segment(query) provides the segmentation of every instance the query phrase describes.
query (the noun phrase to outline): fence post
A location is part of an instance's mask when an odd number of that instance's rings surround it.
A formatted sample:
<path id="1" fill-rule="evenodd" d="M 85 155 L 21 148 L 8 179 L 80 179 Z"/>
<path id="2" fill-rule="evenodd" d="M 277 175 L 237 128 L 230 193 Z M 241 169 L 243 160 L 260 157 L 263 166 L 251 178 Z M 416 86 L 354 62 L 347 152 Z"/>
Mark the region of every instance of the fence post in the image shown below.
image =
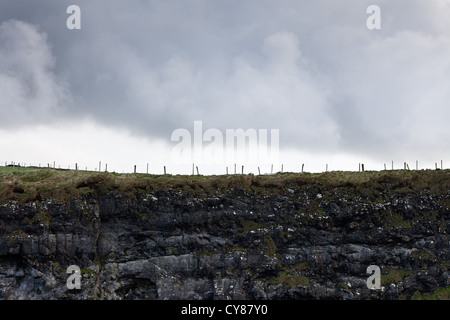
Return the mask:
<path id="1" fill-rule="evenodd" d="M 75 170 L 77 171 L 78 170 L 78 166 L 76 162 L 75 164 Z M 39 164 L 39 166 L 40 166 L 40 165 Z"/>
<path id="2" fill-rule="evenodd" d="M 199 175 L 199 173 L 198 166 L 196 166 L 197 175 Z"/>
<path id="3" fill-rule="evenodd" d="M 273 163 L 271 166 L 271 174 L 273 174 Z"/>
<path id="4" fill-rule="evenodd" d="M 365 171 L 363 162 L 361 165 L 362 172 L 364 172 Z"/>
<path id="5" fill-rule="evenodd" d="M 107 162 L 105 165 L 105 172 L 109 171 L 107 169 Z"/>
<path id="6" fill-rule="evenodd" d="M 258 165 L 258 174 L 261 175 L 260 168 Z"/>
<path id="7" fill-rule="evenodd" d="M 136 173 L 136 165 L 134 165 L 134 173 Z"/>
<path id="8" fill-rule="evenodd" d="M 418 160 L 416 160 L 416 170 L 418 170 Z"/>
<path id="9" fill-rule="evenodd" d="M 146 173 L 148 174 L 149 163 L 147 163 L 146 168 Z"/>
<path id="10" fill-rule="evenodd" d="M 281 173 L 283 173 L 283 163 L 281 166 Z"/>
<path id="11" fill-rule="evenodd" d="M 384 163 L 384 169 L 386 172 L 386 163 Z"/>
<path id="12" fill-rule="evenodd" d="M 166 166 L 164 166 L 164 175 L 166 175 Z"/>
<path id="13" fill-rule="evenodd" d="M 241 173 L 244 174 L 244 165 L 242 165 L 242 168 Z"/>
<path id="14" fill-rule="evenodd" d="M 303 174 L 304 170 L 304 164 L 302 164 L 302 168 L 301 171 Z"/>

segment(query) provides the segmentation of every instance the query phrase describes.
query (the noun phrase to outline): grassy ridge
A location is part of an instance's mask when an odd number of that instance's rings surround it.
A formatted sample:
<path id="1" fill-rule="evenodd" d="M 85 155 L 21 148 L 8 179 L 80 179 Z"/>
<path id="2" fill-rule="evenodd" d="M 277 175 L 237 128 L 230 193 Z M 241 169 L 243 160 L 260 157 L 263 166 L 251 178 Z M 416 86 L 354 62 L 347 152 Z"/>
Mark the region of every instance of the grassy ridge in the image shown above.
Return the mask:
<path id="1" fill-rule="evenodd" d="M 433 193 L 445 192 L 450 189 L 450 170 L 431 170 L 409 171 L 404 170 L 351 172 L 335 171 L 323 173 L 280 173 L 272 175 L 214 175 L 210 176 L 131 174 L 121 174 L 105 172 L 97 172 L 15 167 L 0 167 L 0 202 L 11 200 L 17 200 L 21 202 L 27 202 L 51 198 L 64 201 L 71 196 L 78 196 L 84 193 L 102 193 L 112 191 L 125 193 L 138 191 L 149 192 L 157 190 L 177 190 L 196 195 L 213 195 L 217 192 L 230 190 L 236 187 L 265 194 L 284 192 L 288 189 L 301 189 L 309 187 L 331 188 L 342 187 L 353 189 L 355 193 L 364 195 L 371 192 L 394 191 L 398 193 L 407 193 L 428 190 Z"/>

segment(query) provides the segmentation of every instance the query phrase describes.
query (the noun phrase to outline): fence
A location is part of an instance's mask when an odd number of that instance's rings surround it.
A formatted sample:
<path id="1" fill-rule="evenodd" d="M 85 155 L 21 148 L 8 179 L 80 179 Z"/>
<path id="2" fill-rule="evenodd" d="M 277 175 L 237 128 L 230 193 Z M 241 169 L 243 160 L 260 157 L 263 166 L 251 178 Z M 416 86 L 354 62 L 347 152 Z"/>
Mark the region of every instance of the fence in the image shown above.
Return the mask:
<path id="1" fill-rule="evenodd" d="M 18 162 L 18 163 L 11 161 L 9 164 L 6 160 L 4 163 L 4 167 L 16 167 L 31 168 L 50 169 L 67 171 L 67 170 L 99 172 L 109 172 L 107 163 L 104 164 L 104 168 L 102 171 L 102 162 L 99 160 L 98 167 L 92 170 L 88 170 L 86 165 L 83 170 L 76 162 L 71 169 L 71 165 L 62 168 L 60 165 L 56 166 L 56 161 L 42 165 L 41 163 L 35 165 Z M 259 175 L 275 174 L 274 171 L 274 166 L 273 163 L 270 167 L 270 173 L 261 173 L 261 166 L 256 167 Z M 192 166 L 192 175 L 200 175 L 200 168 L 193 163 Z M 245 166 L 241 165 L 240 172 L 237 171 L 237 164 L 234 164 L 234 174 L 245 174 Z M 440 166 L 438 166 L 438 162 L 435 162 L 434 170 L 443 170 L 443 160 L 440 160 Z M 365 164 L 360 162 L 358 165 L 358 172 L 362 172 L 366 171 Z M 303 162 L 299 167 L 298 173 L 305 173 L 305 165 Z M 407 162 L 403 162 L 403 170 L 410 170 L 410 166 Z M 143 173 L 138 171 L 137 165 L 133 165 L 132 173 Z M 149 163 L 147 163 L 145 173 L 148 174 L 158 174 L 149 172 Z M 415 170 L 419 170 L 419 161 L 416 159 L 415 166 Z M 229 168 L 227 165 L 223 173 L 227 175 L 229 174 Z M 277 173 L 284 173 L 284 164 L 281 164 L 280 171 Z M 168 175 L 166 166 L 164 164 L 163 169 L 164 175 Z M 391 161 L 391 166 L 390 170 L 396 170 L 394 167 L 394 161 Z M 328 163 L 325 163 L 325 172 L 329 172 Z M 387 171 L 387 166 L 384 162 L 384 171 Z M 422 169 L 432 169 L 434 168 L 424 168 Z M 382 171 L 380 170 L 371 170 L 374 171 Z M 132 172 L 121 172 L 124 173 L 130 173 Z M 297 171 L 289 171 L 294 173 Z"/>

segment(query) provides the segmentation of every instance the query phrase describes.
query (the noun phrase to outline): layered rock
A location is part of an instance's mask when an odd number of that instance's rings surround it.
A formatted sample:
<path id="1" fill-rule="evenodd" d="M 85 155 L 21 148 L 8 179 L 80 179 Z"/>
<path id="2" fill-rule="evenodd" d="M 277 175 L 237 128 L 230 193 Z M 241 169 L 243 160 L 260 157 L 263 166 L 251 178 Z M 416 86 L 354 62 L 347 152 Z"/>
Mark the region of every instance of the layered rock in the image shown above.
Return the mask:
<path id="1" fill-rule="evenodd" d="M 356 190 L 345 186 L 325 189 L 315 186 L 290 186 L 277 193 L 264 193 L 235 188 L 206 196 L 198 196 L 175 190 L 122 194 L 115 192 L 87 194 L 60 201 L 49 198 L 26 203 L 8 201 L 0 207 L 0 299 L 409 299 L 438 290 L 448 290 L 450 253 L 449 236 L 450 228 L 449 207 L 450 193 L 445 190 L 439 193 L 427 191 L 396 193 L 387 188 L 378 190 Z M 381 269 L 381 290 L 367 289 L 368 265 L 378 265 Z M 68 289 L 66 283 L 69 276 L 66 271 L 71 264 L 81 268 L 81 289 Z"/>

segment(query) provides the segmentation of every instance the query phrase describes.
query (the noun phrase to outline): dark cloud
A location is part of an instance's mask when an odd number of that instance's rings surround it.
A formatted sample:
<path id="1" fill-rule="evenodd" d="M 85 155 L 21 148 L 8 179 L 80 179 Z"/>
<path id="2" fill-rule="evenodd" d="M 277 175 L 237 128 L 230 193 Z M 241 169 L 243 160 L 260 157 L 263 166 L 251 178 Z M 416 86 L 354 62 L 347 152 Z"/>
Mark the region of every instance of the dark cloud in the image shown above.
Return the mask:
<path id="1" fill-rule="evenodd" d="M 445 120 L 449 116 L 450 46 L 449 0 L 377 1 L 382 10 L 382 30 L 371 31 L 366 28 L 366 9 L 372 1 L 268 1 L 31 1 L 3 0 L 0 6 L 0 90 L 1 94 L 0 109 L 7 114 L 0 122 L 3 126 L 7 125 L 44 122 L 53 117 L 91 117 L 103 125 L 124 128 L 143 136 L 168 138 L 175 128 L 191 128 L 194 120 L 203 120 L 205 127 L 224 128 L 280 128 L 281 146 L 292 146 L 304 149 L 355 152 L 379 156 L 384 153 L 413 152 L 435 145 L 438 151 L 444 147 L 449 134 Z M 66 6 L 77 3 L 82 9 L 82 30 L 72 31 L 66 29 Z"/>

